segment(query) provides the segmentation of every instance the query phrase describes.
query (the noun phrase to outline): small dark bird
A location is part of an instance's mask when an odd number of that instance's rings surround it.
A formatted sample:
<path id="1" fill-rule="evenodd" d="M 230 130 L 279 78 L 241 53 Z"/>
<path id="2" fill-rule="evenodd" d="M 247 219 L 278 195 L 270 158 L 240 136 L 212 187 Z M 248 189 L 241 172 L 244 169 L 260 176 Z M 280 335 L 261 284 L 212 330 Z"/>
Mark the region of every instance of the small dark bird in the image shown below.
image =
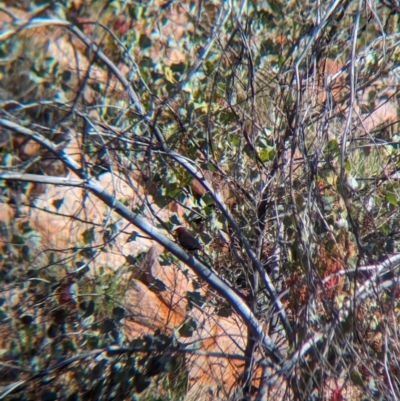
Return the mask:
<path id="1" fill-rule="evenodd" d="M 174 230 L 177 234 L 177 238 L 180 245 L 185 249 L 189 251 L 201 250 L 202 252 L 203 248 L 199 242 L 191 232 L 186 228 L 182 226 L 179 226 Z"/>

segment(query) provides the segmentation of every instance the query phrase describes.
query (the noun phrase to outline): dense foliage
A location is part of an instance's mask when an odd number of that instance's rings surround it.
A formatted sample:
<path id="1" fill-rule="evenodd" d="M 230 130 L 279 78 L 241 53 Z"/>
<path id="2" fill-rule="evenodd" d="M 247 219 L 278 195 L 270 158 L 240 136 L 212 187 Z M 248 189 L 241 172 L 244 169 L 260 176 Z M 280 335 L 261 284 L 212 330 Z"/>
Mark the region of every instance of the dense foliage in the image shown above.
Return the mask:
<path id="1" fill-rule="evenodd" d="M 246 319 L 244 312 L 210 282 L 207 297 L 195 300 L 197 307 L 213 306 L 222 317 L 238 313 L 249 328 L 243 370 L 230 394 L 231 399 L 261 399 L 278 387 L 283 391 L 273 399 L 386 400 L 400 398 L 398 265 L 399 261 L 399 140 L 398 123 L 399 7 L 395 1 L 370 2 L 346 0 L 327 2 L 300 1 L 142 2 L 120 1 L 19 1 L 5 2 L 1 9 L 0 56 L 1 202 L 14 208 L 14 218 L 2 225 L 0 330 L 7 336 L 1 341 L 0 394 L 9 399 L 147 399 L 184 399 L 187 388 L 185 353 L 176 335 L 157 331 L 128 342 L 122 321 L 126 316 L 122 275 L 101 266 L 102 274 L 90 275 L 87 268 L 101 252 L 110 251 L 121 228 L 105 214 L 102 226 L 102 246 L 93 246 L 95 224 L 89 225 L 80 242 L 63 249 L 46 249 L 32 257 L 42 239 L 27 215 L 20 218 L 26 206 L 38 207 L 37 197 L 46 191 L 46 178 L 69 177 L 69 170 L 84 181 L 109 173 L 136 189 L 139 201 L 129 210 L 146 217 L 165 234 L 181 223 L 200 235 L 205 253 L 191 256 L 209 266 L 241 300 L 267 336 L 265 340 Z M 132 255 L 124 268 L 138 279 L 142 255 Z M 75 168 L 61 153 L 74 141 L 78 144 Z M 156 212 L 175 203 L 183 211 L 166 220 Z M 164 263 L 177 263 L 176 254 L 163 255 Z M 190 337 L 190 326 L 181 327 L 181 337 Z M 145 190 L 145 195 L 133 184 L 133 175 Z M 52 199 L 56 213 L 64 199 Z M 79 201 L 84 208 L 89 186 Z M 203 188 L 204 179 L 211 185 L 208 191 Z M 34 142 L 40 144 L 33 150 L 27 146 Z"/>

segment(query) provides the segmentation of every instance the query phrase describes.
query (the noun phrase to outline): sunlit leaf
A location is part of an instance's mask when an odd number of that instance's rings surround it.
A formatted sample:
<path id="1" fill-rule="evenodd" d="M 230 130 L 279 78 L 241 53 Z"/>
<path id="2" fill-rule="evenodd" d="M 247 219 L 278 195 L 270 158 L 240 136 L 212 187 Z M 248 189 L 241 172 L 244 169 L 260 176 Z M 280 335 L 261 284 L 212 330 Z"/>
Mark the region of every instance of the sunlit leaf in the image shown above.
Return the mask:
<path id="1" fill-rule="evenodd" d="M 398 207 L 398 202 L 397 195 L 395 193 L 389 192 L 386 196 L 387 201 L 394 206 Z"/>
<path id="2" fill-rule="evenodd" d="M 182 325 L 179 329 L 178 331 L 181 337 L 192 337 L 194 333 L 194 331 L 197 327 L 197 326 L 196 322 L 192 319 L 190 319 Z"/>

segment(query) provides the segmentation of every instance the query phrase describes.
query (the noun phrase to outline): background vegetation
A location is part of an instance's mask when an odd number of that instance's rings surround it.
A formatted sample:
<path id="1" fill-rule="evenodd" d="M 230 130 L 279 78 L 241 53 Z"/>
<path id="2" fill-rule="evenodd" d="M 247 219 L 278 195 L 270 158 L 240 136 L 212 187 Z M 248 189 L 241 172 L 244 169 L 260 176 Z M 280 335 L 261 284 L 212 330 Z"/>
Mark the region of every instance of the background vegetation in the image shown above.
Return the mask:
<path id="1" fill-rule="evenodd" d="M 0 62 L 1 202 L 14 208 L 14 218 L 2 226 L 0 329 L 4 334 L 1 352 L 1 398 L 15 400 L 142 399 L 183 400 L 188 389 L 184 349 L 176 336 L 159 331 L 128 341 L 123 327 L 125 281 L 102 265 L 102 274 L 88 274 L 88 267 L 121 230 L 106 215 L 101 225 L 103 246 L 93 246 L 95 227 L 88 226 L 80 242 L 63 249 L 48 249 L 32 257 L 42 240 L 29 219 L 17 220 L 25 206 L 36 207 L 38 195 L 64 177 L 66 185 L 83 187 L 82 210 L 89 191 L 139 228 L 131 237 L 145 233 L 165 246 L 164 263 L 177 263 L 177 258 L 189 265 L 210 288 L 205 299 L 189 294 L 197 307 L 213 306 L 216 316 L 239 315 L 248 330 L 241 374 L 233 386 L 211 399 L 266 399 L 275 390 L 274 399 L 389 400 L 400 398 L 398 265 L 399 261 L 399 137 L 398 126 L 399 4 L 395 1 L 216 1 L 161 2 L 153 1 L 20 1 L 1 3 Z M 187 257 L 165 235 L 181 223 L 200 235 L 206 253 Z M 138 192 L 138 202 L 124 209 L 125 200 L 105 195 L 96 186 L 96 179 L 108 172 Z M 181 205 L 181 213 L 167 219 L 157 212 L 172 205 Z M 143 255 L 135 254 L 126 263 L 134 275 Z M 139 219 L 152 214 L 152 225 L 163 231 L 160 235 Z M 179 328 L 181 336 L 190 337 L 192 322 Z M 71 142 L 78 143 L 77 155 L 65 153 Z M 138 171 L 144 194 L 131 181 Z M 34 151 L 27 151 L 27 142 L 39 144 Z M 17 308 L 9 302 L 15 296 L 19 299 Z M 57 210 L 63 199 L 53 198 Z"/>

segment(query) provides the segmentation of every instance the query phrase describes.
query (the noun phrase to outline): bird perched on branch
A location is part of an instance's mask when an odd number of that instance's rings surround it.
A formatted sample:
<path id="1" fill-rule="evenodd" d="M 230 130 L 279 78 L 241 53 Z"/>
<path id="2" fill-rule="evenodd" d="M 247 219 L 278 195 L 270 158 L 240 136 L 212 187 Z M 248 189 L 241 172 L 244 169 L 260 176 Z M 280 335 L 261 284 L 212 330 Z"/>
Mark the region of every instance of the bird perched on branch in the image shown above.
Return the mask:
<path id="1" fill-rule="evenodd" d="M 203 250 L 203 248 L 192 232 L 185 227 L 181 226 L 178 227 L 173 231 L 177 233 L 177 238 L 180 245 L 185 249 L 189 251 Z"/>

